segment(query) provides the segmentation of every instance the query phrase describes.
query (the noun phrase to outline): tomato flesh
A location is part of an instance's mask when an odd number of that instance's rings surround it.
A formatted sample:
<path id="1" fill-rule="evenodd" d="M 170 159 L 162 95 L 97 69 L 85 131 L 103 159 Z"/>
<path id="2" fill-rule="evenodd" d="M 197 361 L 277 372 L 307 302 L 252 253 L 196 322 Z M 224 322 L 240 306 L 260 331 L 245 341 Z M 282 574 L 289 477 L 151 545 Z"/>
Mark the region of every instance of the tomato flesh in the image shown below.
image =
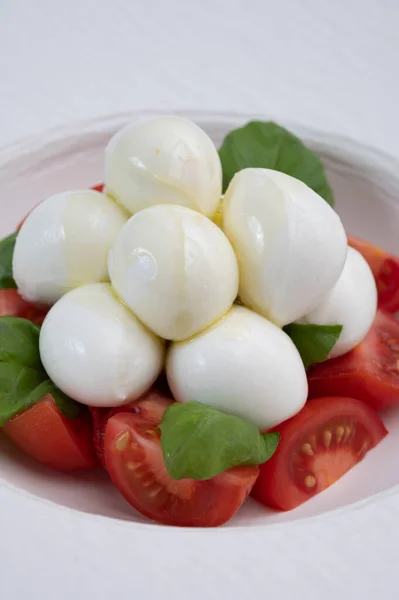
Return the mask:
<path id="1" fill-rule="evenodd" d="M 394 317 L 379 311 L 372 327 L 365 339 L 357 347 L 347 354 L 316 365 L 308 372 L 309 398 L 314 398 L 322 396 L 348 396 L 362 400 L 378 411 L 399 403 L 399 324 Z"/>
<path id="2" fill-rule="evenodd" d="M 388 432 L 376 412 L 361 401 L 350 398 L 325 397 L 312 400 L 295 416 L 276 428 L 280 433 L 280 443 L 274 455 L 264 464 L 260 466 L 260 474 L 252 493 L 255 498 L 266 505 L 283 510 L 291 510 L 329 487 L 360 461 L 368 451 L 377 445 Z"/>
<path id="3" fill-rule="evenodd" d="M 52 468 L 60 470 L 73 470 L 88 469 L 98 465 L 97 458 L 93 447 L 91 423 L 86 414 L 73 419 L 66 418 L 57 407 L 51 395 L 48 394 L 41 400 L 6 423 L 3 427 L 2 431 L 18 448 L 38 461 Z"/>
<path id="4" fill-rule="evenodd" d="M 100 462 L 105 468 L 104 447 L 104 439 L 106 426 L 108 421 L 112 416 L 121 412 L 133 412 L 143 416 L 157 419 L 160 421 L 164 412 L 173 400 L 170 394 L 163 391 L 163 388 L 156 382 L 151 389 L 138 400 L 130 403 L 126 405 L 110 408 L 89 407 L 93 422 L 93 437 L 94 447 Z"/>
<path id="5" fill-rule="evenodd" d="M 349 245 L 359 251 L 368 263 L 372 271 L 375 278 L 378 292 L 378 307 L 386 312 L 393 313 L 399 310 L 399 258 L 365 241 L 353 236 L 349 236 L 348 241 Z"/>
<path id="6" fill-rule="evenodd" d="M 21 297 L 16 289 L 10 289 L 0 289 L 0 316 L 13 316 L 27 319 L 38 325 L 41 325 L 49 309 L 50 308 L 41 305 L 28 302 Z"/>
<path id="7" fill-rule="evenodd" d="M 163 458 L 160 442 L 160 433 L 158 427 L 164 410 L 173 401 L 163 398 L 161 403 L 154 397 L 147 401 L 141 413 L 140 401 L 135 404 L 135 412 L 120 412 L 110 417 L 106 425 L 104 445 L 105 449 L 105 463 L 112 480 L 124 498 L 138 511 L 145 516 L 159 523 L 168 525 L 209 527 L 222 525 L 235 514 L 250 492 L 259 472 L 258 467 L 244 467 L 232 469 L 210 480 L 202 481 L 187 479 L 176 481 L 169 477 Z"/>

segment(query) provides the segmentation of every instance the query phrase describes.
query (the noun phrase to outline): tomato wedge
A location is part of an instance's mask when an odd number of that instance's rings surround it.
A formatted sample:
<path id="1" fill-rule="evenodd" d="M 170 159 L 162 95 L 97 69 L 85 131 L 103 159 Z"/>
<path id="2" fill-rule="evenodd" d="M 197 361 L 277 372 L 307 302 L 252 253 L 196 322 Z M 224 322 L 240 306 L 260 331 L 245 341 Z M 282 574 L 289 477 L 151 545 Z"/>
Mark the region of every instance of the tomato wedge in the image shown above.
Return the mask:
<path id="1" fill-rule="evenodd" d="M 60 470 L 74 470 L 87 469 L 98 466 L 97 458 L 92 444 L 92 427 L 87 413 L 74 419 L 67 419 L 57 407 L 52 396 L 48 394 L 41 400 L 3 425 L 2 431 L 18 448 L 38 461 L 52 468 Z"/>
<path id="2" fill-rule="evenodd" d="M 261 502 L 269 506 L 287 511 L 296 507 L 330 486 L 361 460 L 369 450 L 378 444 L 386 435 L 387 431 L 377 413 L 361 401 L 349 398 L 319 398 L 307 403 L 297 415 L 277 427 L 280 434 L 280 442 L 274 455 L 267 462 L 260 466 L 260 474 L 251 494 Z"/>
<path id="3" fill-rule="evenodd" d="M 173 400 L 170 394 L 166 391 L 158 381 L 150 390 L 139 399 L 126 405 L 111 408 L 89 407 L 93 423 L 93 440 L 96 453 L 101 464 L 105 467 L 104 448 L 104 439 L 106 426 L 108 421 L 112 416 L 121 412 L 133 412 L 141 415 L 145 417 L 161 419 L 164 412 Z"/>
<path id="4" fill-rule="evenodd" d="M 186 479 L 178 481 L 171 479 L 167 473 L 160 444 L 160 433 L 158 427 L 164 411 L 172 401 L 160 395 L 151 397 L 134 404 L 134 412 L 120 412 L 110 417 L 106 426 L 104 443 L 106 467 L 114 483 L 124 498 L 138 511 L 145 516 L 159 523 L 168 525 L 209 527 L 222 525 L 234 515 L 247 497 L 259 473 L 258 467 L 247 467 L 235 468 L 209 480 L 201 481 Z"/>
<path id="5" fill-rule="evenodd" d="M 48 307 L 28 302 L 21 297 L 16 289 L 10 289 L 0 289 L 0 316 L 13 316 L 27 319 L 38 325 L 41 325 L 50 307 Z"/>
<path id="6" fill-rule="evenodd" d="M 375 278 L 378 292 L 378 307 L 386 312 L 393 313 L 399 310 L 399 258 L 359 238 L 352 236 L 348 236 L 348 244 L 360 252 L 368 263 L 372 271 Z"/>
<path id="7" fill-rule="evenodd" d="M 366 402 L 376 410 L 381 410 L 399 403 L 399 323 L 394 317 L 379 311 L 372 327 L 365 339 L 355 349 L 343 356 L 320 363 L 311 368 L 308 374 L 309 392 L 309 398 L 314 398 L 322 396 L 349 396 Z"/>

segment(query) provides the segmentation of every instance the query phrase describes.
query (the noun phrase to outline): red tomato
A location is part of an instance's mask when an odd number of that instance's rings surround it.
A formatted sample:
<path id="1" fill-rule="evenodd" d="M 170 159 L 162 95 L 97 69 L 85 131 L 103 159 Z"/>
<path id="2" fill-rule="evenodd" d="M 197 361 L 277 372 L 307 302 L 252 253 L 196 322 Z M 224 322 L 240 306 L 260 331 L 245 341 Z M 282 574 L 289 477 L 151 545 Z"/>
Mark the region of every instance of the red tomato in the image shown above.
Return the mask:
<path id="1" fill-rule="evenodd" d="M 266 505 L 285 510 L 291 510 L 330 486 L 361 460 L 369 450 L 378 444 L 388 433 L 376 412 L 360 401 L 348 398 L 326 398 L 316 399 L 307 403 L 303 409 L 295 416 L 277 427 L 281 435 L 280 442 L 275 453 L 270 460 L 260 466 L 260 474 L 252 493 L 255 498 Z"/>
<path id="2" fill-rule="evenodd" d="M 365 339 L 354 349 L 345 355 L 316 365 L 310 369 L 308 374 L 309 390 L 309 399 L 324 396 L 347 396 L 359 399 L 370 404 L 377 411 L 399 403 L 399 324 L 394 317 L 379 311 L 372 327 Z"/>
<path id="3" fill-rule="evenodd" d="M 104 449 L 104 439 L 106 426 L 108 421 L 112 416 L 121 412 L 132 412 L 140 414 L 144 416 L 156 417 L 161 420 L 163 413 L 173 399 L 170 394 L 166 392 L 165 388 L 157 381 L 148 392 L 139 399 L 126 405 L 110 408 L 89 407 L 93 422 L 93 439 L 96 452 L 101 463 L 105 468 Z"/>
<path id="4" fill-rule="evenodd" d="M 26 301 L 21 297 L 16 289 L 0 289 L 0 316 L 13 316 L 27 319 L 38 325 L 41 325 L 49 309 L 49 307 L 31 303 Z"/>
<path id="5" fill-rule="evenodd" d="M 388 312 L 393 313 L 399 310 L 399 258 L 367 242 L 353 236 L 348 236 L 349 245 L 359 251 L 368 263 L 372 271 L 375 278 L 378 292 L 378 304 L 379 308 Z"/>
<path id="6" fill-rule="evenodd" d="M 16 230 L 18 232 L 20 230 L 26 219 L 29 215 L 36 207 L 40 202 L 32 208 L 25 216 L 19 224 L 17 225 Z M 92 189 L 96 191 L 102 192 L 104 188 L 104 185 L 102 184 L 97 184 L 99 185 L 93 186 L 89 189 Z"/>
<path id="7" fill-rule="evenodd" d="M 58 470 L 73 470 L 88 469 L 98 465 L 92 441 L 92 429 L 90 421 L 87 417 L 87 413 L 74 419 L 67 419 L 56 406 L 52 396 L 48 394 L 43 399 L 9 421 L 2 428 L 3 433 L 20 449 L 41 463 Z"/>
<path id="8" fill-rule="evenodd" d="M 259 473 L 258 467 L 245 467 L 232 469 L 207 481 L 196 481 L 191 479 L 173 480 L 168 476 L 164 462 L 160 442 L 160 433 L 157 427 L 166 408 L 173 401 L 155 394 L 143 401 L 139 401 L 133 406 L 134 412 L 120 412 L 112 416 L 107 422 L 105 434 L 105 463 L 112 480 L 124 498 L 138 511 L 147 517 L 159 523 L 170 525 L 208 527 L 221 525 L 229 520 L 237 511 L 248 495 Z"/>

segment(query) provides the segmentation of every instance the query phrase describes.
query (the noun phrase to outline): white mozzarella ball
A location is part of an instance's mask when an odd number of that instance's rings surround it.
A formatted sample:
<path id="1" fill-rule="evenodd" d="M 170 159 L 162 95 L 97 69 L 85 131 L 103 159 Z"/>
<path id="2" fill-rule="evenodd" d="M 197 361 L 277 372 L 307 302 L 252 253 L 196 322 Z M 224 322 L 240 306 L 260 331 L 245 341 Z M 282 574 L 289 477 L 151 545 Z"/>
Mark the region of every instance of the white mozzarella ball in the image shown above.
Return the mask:
<path id="1" fill-rule="evenodd" d="M 367 334 L 374 320 L 377 309 L 377 291 L 375 281 L 369 266 L 361 254 L 354 249 L 348 248 L 347 259 L 343 270 L 336 284 L 327 294 L 319 305 L 299 321 L 300 323 L 326 325 L 338 324 L 344 326 L 341 334 L 332 350 L 330 358 L 340 356 L 348 352 L 359 344 Z"/>
<path id="2" fill-rule="evenodd" d="M 35 208 L 26 219 L 17 237 L 13 259 L 13 274 L 21 294 L 30 301 L 52 304 L 68 291 L 81 285 L 109 280 L 107 268 L 107 257 L 116 235 L 128 218 L 127 213 L 104 194 L 91 190 L 81 190 L 62 193 L 50 197 Z"/>
<path id="3" fill-rule="evenodd" d="M 191 208 L 211 217 L 215 214 L 222 190 L 222 173 L 220 159 L 214 144 L 205 132 L 189 120 L 175 116 L 162 116 L 126 126 L 113 137 L 107 146 L 105 158 L 105 184 L 108 193 L 129 210 L 133 214 L 144 208 L 157 204 L 176 204 Z"/>
<path id="4" fill-rule="evenodd" d="M 321 197 L 299 180 L 279 172 L 266 169 L 245 169 L 235 175 L 226 192 L 223 209 L 223 229 L 234 247 L 240 267 L 240 298 L 244 303 L 280 326 L 285 325 L 301 317 L 312 309 L 336 282 L 344 266 L 347 250 L 347 237 L 338 215 Z"/>
<path id="5" fill-rule="evenodd" d="M 223 232 L 211 221 L 201 214 L 185 207 L 173 205 L 157 205 L 144 210 L 133 216 L 121 230 L 109 255 L 109 271 L 111 282 L 116 292 L 126 304 L 154 333 L 166 339 L 175 340 L 185 339 L 203 329 L 227 312 L 236 297 L 238 289 L 238 266 L 232 247 Z"/>
<path id="6" fill-rule="evenodd" d="M 171 344 L 167 356 L 166 369 L 169 386 L 176 400 L 184 403 L 194 400 L 213 407 L 226 413 L 238 416 L 250 421 L 262 430 L 269 429 L 296 414 L 305 404 L 307 396 L 307 382 L 306 373 L 298 351 L 289 337 L 278 327 L 266 319 L 244 307 L 234 306 L 228 314 L 211 327 L 190 340 Z"/>
<path id="7" fill-rule="evenodd" d="M 110 407 L 122 405 L 136 399 L 149 389 L 162 369 L 164 356 L 164 343 L 147 330 L 116 298 L 110 285 L 99 283 L 81 287 L 68 293 L 54 305 L 44 320 L 40 334 L 40 355 L 45 369 L 51 379 L 61 390 L 72 398 L 86 405 Z"/>

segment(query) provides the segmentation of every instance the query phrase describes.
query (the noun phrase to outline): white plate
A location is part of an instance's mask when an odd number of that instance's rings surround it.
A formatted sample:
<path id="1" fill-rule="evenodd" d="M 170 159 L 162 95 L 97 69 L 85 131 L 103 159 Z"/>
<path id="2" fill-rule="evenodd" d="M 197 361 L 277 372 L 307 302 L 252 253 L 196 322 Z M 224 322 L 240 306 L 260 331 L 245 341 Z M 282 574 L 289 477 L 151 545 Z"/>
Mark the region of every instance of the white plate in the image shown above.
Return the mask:
<path id="1" fill-rule="evenodd" d="M 213 530 L 185 530 L 157 526 L 140 517 L 120 498 L 103 473 L 63 474 L 49 471 L 18 453 L 0 435 L 0 568 L 2 589 L 13 593 L 5 598 L 32 597 L 32 587 L 41 598 L 56 592 L 56 598 L 107 598 L 116 592 L 124 598 L 129 589 L 135 597 L 140 590 L 146 598 L 159 598 L 161 594 L 178 599 L 239 598 L 256 592 L 312 598 L 321 592 L 325 598 L 335 597 L 344 589 L 347 598 L 352 587 L 356 597 L 369 598 L 374 588 L 392 594 L 396 565 L 395 537 L 399 534 L 399 410 L 384 416 L 390 434 L 363 462 L 333 487 L 291 513 L 273 513 L 251 500 L 226 527 Z M 151 113 L 120 115 L 102 120 L 84 123 L 29 139 L 0 151 L 0 236 L 8 233 L 31 207 L 46 195 L 65 189 L 94 185 L 102 180 L 102 154 L 109 137 L 128 121 Z M 399 254 L 399 166 L 392 158 L 342 138 L 286 124 L 322 156 L 336 196 L 337 209 L 349 231 Z M 229 130 L 254 117 L 246 116 L 188 113 L 218 144 Z"/>

